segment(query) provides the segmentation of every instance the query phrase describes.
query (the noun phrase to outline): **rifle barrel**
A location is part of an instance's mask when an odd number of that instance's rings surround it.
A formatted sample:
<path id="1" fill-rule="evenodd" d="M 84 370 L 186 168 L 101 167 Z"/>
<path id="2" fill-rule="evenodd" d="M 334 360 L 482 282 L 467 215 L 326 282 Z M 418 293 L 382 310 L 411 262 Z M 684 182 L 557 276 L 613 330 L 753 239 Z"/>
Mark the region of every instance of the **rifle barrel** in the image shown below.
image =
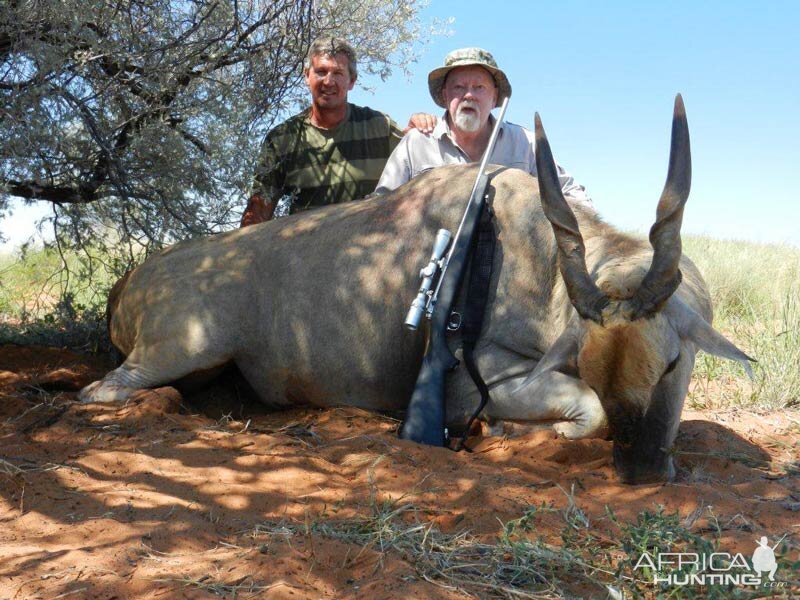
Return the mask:
<path id="1" fill-rule="evenodd" d="M 506 96 L 501 105 L 500 112 L 483 155 L 479 166 L 478 175 L 473 186 L 467 208 L 464 212 L 457 231 L 453 239 L 454 241 L 459 239 L 469 212 L 469 206 L 478 199 L 474 198 L 476 192 L 482 184 L 485 174 L 485 170 L 493 151 L 506 110 L 510 98 Z M 447 259 L 443 265 L 436 289 L 432 297 L 432 302 L 435 306 L 444 277 L 444 274 L 456 249 L 455 241 L 451 246 L 447 255 Z"/>

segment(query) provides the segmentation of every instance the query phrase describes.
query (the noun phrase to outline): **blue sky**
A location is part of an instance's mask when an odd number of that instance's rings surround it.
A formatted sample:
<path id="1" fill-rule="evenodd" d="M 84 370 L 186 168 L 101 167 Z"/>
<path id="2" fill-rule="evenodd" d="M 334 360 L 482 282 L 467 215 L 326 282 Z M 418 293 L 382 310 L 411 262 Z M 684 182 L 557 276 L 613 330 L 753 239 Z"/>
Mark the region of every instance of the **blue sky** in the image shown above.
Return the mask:
<path id="1" fill-rule="evenodd" d="M 675 93 L 683 94 L 692 138 L 693 188 L 685 213 L 684 231 L 729 238 L 800 244 L 800 6 L 800 2 L 604 2 L 571 0 L 555 2 L 528 1 L 490 2 L 432 0 L 424 17 L 455 17 L 452 37 L 438 37 L 424 50 L 410 82 L 399 73 L 386 82 L 372 82 L 376 92 L 353 91 L 352 100 L 387 112 L 404 125 L 412 111 L 440 112 L 427 93 L 427 72 L 440 65 L 449 49 L 478 45 L 492 52 L 514 88 L 506 119 L 532 129 L 534 112 L 540 112 L 557 160 L 587 187 L 604 219 L 624 229 L 648 231 L 666 175 L 672 109 Z"/>
<path id="2" fill-rule="evenodd" d="M 427 94 L 427 72 L 442 64 L 445 54 L 456 47 L 481 46 L 492 52 L 514 87 L 507 119 L 531 128 L 535 110 L 541 115 L 557 160 L 590 192 L 601 215 L 623 229 L 647 231 L 655 215 L 655 208 L 666 174 L 672 106 L 677 91 L 684 96 L 692 138 L 693 185 L 684 220 L 684 231 L 717 237 L 800 244 L 800 41 L 800 1 L 621 2 L 580 0 L 491 2 L 431 0 L 423 19 L 455 17 L 451 36 L 434 38 L 421 55 L 410 80 L 398 72 L 386 82 L 367 80 L 374 92 L 355 89 L 350 100 L 387 112 L 404 125 L 412 111 L 440 112 Z M 1 231 L 17 240 L 32 223 L 33 211 L 18 211 L 15 219 L 0 224 Z"/>

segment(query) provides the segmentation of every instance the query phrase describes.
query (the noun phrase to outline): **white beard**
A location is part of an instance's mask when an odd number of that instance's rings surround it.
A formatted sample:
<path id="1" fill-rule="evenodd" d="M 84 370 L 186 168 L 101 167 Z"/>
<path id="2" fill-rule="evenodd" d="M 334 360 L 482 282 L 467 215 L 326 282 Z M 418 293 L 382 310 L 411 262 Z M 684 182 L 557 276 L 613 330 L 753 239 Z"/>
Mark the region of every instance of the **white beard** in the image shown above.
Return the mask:
<path id="1" fill-rule="evenodd" d="M 477 131 L 481 128 L 480 110 L 477 104 L 470 103 L 459 105 L 454 120 L 456 126 L 463 131 L 472 133 Z M 464 107 L 474 109 L 474 111 L 466 112 L 462 111 Z"/>

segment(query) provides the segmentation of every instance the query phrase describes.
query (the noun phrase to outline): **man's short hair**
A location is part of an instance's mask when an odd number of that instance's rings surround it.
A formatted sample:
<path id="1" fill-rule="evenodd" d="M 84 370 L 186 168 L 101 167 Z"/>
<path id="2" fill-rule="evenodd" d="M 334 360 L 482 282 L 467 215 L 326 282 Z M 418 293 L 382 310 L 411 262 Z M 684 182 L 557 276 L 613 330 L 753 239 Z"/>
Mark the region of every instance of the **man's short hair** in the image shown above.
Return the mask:
<path id="1" fill-rule="evenodd" d="M 318 38 L 313 41 L 304 60 L 304 71 L 306 71 L 311 67 L 312 57 L 321 55 L 334 57 L 337 54 L 343 54 L 348 58 L 349 72 L 352 80 L 357 79 L 357 56 L 353 47 L 347 42 L 340 38 L 327 36 Z"/>

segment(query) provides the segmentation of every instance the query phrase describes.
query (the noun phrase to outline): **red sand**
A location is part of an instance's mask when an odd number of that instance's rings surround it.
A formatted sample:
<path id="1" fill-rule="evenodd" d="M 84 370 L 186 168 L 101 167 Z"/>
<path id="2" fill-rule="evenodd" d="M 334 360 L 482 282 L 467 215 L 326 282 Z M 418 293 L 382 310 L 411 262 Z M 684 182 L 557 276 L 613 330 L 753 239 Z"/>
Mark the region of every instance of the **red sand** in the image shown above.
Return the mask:
<path id="1" fill-rule="evenodd" d="M 250 421 L 218 421 L 189 406 L 172 387 L 141 393 L 125 407 L 75 403 L 76 391 L 110 368 L 103 360 L 60 350 L 0 346 L 0 598 L 199 598 L 214 597 L 311 598 L 465 598 L 465 594 L 424 580 L 415 570 L 413 557 L 367 548 L 314 534 L 289 536 L 257 534 L 257 525 L 271 520 L 296 524 L 368 516 L 376 504 L 391 501 L 416 507 L 407 517 L 432 522 L 443 532 L 468 531 L 491 542 L 501 530 L 501 522 L 521 517 L 529 506 L 550 503 L 560 511 L 569 506 L 569 490 L 598 533 L 611 532 L 606 505 L 622 520 L 633 521 L 642 510 L 676 512 L 703 536 L 720 527 L 722 549 L 750 556 L 762 534 L 775 541 L 786 533 L 789 552 L 782 560 L 797 561 L 800 520 L 799 411 L 785 411 L 759 415 L 747 411 L 685 412 L 678 443 L 679 480 L 669 485 L 624 486 L 613 474 L 610 442 L 599 440 L 565 441 L 543 430 L 510 438 L 481 438 L 473 454 L 419 446 L 396 439 L 396 421 L 354 409 L 314 410 L 253 414 Z M 535 534 L 558 545 L 564 521 L 559 511 L 536 516 Z"/>

